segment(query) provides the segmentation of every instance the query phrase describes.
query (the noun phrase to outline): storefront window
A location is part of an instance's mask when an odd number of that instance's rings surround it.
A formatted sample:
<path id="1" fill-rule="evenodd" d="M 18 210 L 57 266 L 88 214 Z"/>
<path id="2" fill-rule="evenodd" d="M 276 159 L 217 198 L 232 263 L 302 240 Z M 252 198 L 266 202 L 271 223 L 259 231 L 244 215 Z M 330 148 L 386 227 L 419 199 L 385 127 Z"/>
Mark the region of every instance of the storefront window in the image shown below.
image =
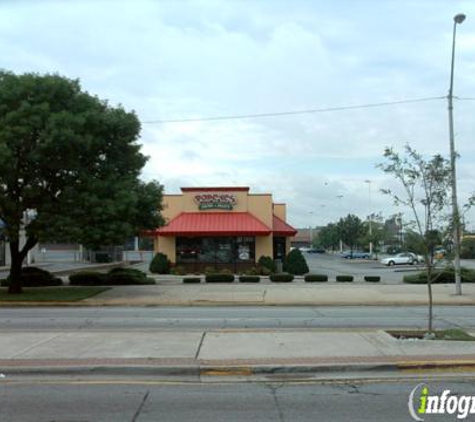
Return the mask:
<path id="1" fill-rule="evenodd" d="M 255 262 L 255 237 L 199 237 L 193 238 L 177 237 L 176 241 L 177 263 L 222 263 L 245 262 Z"/>

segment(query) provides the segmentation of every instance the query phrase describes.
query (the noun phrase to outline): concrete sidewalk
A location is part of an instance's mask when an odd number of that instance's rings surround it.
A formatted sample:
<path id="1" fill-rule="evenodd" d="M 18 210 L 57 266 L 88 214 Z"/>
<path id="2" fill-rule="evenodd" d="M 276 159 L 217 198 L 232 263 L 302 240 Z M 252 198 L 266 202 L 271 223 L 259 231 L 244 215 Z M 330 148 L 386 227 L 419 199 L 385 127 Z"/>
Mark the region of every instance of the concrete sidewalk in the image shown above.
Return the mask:
<path id="1" fill-rule="evenodd" d="M 197 285 L 169 284 L 161 284 L 154 286 L 127 286 L 115 287 L 103 293 L 81 302 L 81 304 L 92 306 L 114 305 L 119 306 L 172 306 L 224 305 L 229 306 L 238 305 L 312 305 L 316 306 L 333 305 L 386 305 L 390 306 L 413 305 L 427 305 L 428 299 L 427 286 L 406 284 L 394 285 L 389 285 L 374 283 L 305 283 L 301 281 L 290 283 L 269 283 L 249 284 L 238 283 L 226 284 L 206 284 L 202 283 Z M 451 284 L 433 286 L 434 298 L 434 305 L 475 305 L 475 284 L 463 284 L 463 296 L 455 296 L 455 286 Z"/>
<path id="2" fill-rule="evenodd" d="M 0 338 L 0 372 L 7 377 L 17 374 L 41 374 L 46 373 L 69 374 L 122 374 L 203 376 L 208 375 L 255 375 L 259 374 L 358 371 L 397 371 L 426 370 L 432 368 L 452 369 L 458 367 L 473 371 L 475 367 L 475 342 L 457 342 L 418 340 L 397 340 L 382 330 L 278 330 L 213 330 L 209 331 L 185 331 L 176 332 L 164 331 L 102 332 L 3 332 Z"/>
<path id="3" fill-rule="evenodd" d="M 248 284 L 235 282 L 231 284 L 206 283 L 196 284 L 186 284 L 159 281 L 157 285 L 135 286 L 115 286 L 104 292 L 85 300 L 72 302 L 64 302 L 0 301 L 0 306 L 201 306 L 245 306 L 276 306 L 337 306 L 341 305 L 354 306 L 369 306 L 373 305 L 394 306 L 415 305 L 426 306 L 428 302 L 427 286 L 406 284 L 352 283 L 305 283 L 301 281 L 290 283 L 268 283 Z M 475 305 L 475 284 L 463 284 L 463 296 L 454 295 L 455 286 L 451 284 L 438 284 L 433 286 L 433 295 L 434 305 Z"/>

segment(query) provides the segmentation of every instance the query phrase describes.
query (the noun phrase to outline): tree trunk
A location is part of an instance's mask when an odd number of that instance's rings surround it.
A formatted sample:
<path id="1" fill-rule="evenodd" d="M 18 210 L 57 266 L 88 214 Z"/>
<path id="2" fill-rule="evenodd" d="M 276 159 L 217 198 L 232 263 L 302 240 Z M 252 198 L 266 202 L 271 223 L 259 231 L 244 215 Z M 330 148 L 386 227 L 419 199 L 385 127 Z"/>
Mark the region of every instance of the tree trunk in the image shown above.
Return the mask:
<path id="1" fill-rule="evenodd" d="M 22 273 L 22 266 L 23 262 L 26 257 L 28 252 L 35 246 L 38 241 L 38 239 L 34 237 L 29 237 L 21 250 L 19 240 L 11 240 L 10 243 L 11 263 L 10 270 L 10 284 L 8 290 L 8 294 L 22 294 L 22 281 L 21 277 Z"/>
<path id="2" fill-rule="evenodd" d="M 23 260 L 19 248 L 19 241 L 11 241 L 10 244 L 11 264 L 10 271 L 10 284 L 8 290 L 8 294 L 22 294 L 22 284 L 21 280 L 22 264 Z"/>
<path id="3" fill-rule="evenodd" d="M 430 335 L 433 331 L 433 306 L 432 285 L 432 272 L 430 268 L 428 268 L 427 271 L 427 283 L 428 291 L 429 303 L 428 328 L 428 332 Z"/>

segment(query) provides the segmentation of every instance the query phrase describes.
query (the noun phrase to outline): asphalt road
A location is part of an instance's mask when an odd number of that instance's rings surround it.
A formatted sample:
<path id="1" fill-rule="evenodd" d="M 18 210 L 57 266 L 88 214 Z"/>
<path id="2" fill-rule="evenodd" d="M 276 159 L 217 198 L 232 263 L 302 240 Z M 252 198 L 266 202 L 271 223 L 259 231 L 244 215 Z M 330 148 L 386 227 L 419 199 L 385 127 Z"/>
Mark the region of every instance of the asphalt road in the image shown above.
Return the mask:
<path id="1" fill-rule="evenodd" d="M 86 380 L 9 380 L 0 381 L 0 404 L 2 420 L 13 422 L 45 422 L 49 421 L 152 422 L 182 421 L 205 422 L 234 421 L 311 422 L 320 421 L 351 422 L 412 421 L 408 407 L 409 394 L 422 380 L 382 382 L 305 383 L 301 384 L 285 383 L 164 383 L 155 381 L 90 379 Z M 451 390 L 451 394 L 475 395 L 475 382 L 468 380 L 458 382 L 450 381 L 435 381 L 427 383 L 431 394 L 439 394 L 446 389 Z M 457 421 L 456 415 L 425 415 L 425 421 Z"/>
<path id="2" fill-rule="evenodd" d="M 427 308 L 423 306 L 401 307 L 358 306 L 328 307 L 278 307 L 245 306 L 241 307 L 199 307 L 29 307 L 22 308 L 8 307 L 0 308 L 0 331 L 15 330 L 67 330 L 72 331 L 89 330 L 125 330 L 129 329 L 152 330 L 194 330 L 229 328 L 345 328 L 357 327 L 380 328 L 425 328 L 427 321 Z M 462 327 L 468 329 L 475 330 L 475 306 L 435 306 L 434 311 L 436 328 Z"/>

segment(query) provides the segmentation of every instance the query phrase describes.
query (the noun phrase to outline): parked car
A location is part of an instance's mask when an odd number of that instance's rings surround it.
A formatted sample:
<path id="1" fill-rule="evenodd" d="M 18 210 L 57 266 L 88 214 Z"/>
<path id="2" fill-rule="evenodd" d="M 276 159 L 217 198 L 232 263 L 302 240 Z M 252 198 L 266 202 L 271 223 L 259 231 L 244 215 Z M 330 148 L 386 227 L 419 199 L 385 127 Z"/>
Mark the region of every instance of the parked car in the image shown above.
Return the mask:
<path id="1" fill-rule="evenodd" d="M 341 253 L 341 258 L 348 259 L 368 259 L 370 258 L 370 254 L 369 252 L 359 251 L 346 251 Z"/>
<path id="2" fill-rule="evenodd" d="M 312 248 L 308 250 L 307 253 L 319 253 L 321 254 L 326 253 L 325 249 L 323 248 Z"/>
<path id="3" fill-rule="evenodd" d="M 415 254 L 411 252 L 404 252 L 396 255 L 384 258 L 380 260 L 381 264 L 389 266 L 396 265 L 411 265 L 423 262 L 423 257 Z"/>

